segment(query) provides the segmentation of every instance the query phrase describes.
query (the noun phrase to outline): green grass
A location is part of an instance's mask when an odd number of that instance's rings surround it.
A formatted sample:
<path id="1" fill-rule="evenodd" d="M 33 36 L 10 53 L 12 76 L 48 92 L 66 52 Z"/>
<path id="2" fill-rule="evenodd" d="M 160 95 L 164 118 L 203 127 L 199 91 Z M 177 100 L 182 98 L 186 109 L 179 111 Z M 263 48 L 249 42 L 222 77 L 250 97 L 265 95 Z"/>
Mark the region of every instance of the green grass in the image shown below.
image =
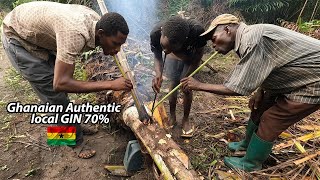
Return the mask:
<path id="1" fill-rule="evenodd" d="M 30 2 L 35 1 L 37 0 L 16 0 L 16 1 L 12 3 L 13 8 L 17 7 L 19 5 Z"/>
<path id="2" fill-rule="evenodd" d="M 204 152 L 194 156 L 191 156 L 191 162 L 195 169 L 202 171 L 206 171 L 209 167 L 213 167 L 218 163 L 218 159 L 221 159 L 221 154 L 224 154 L 224 149 L 218 146 L 217 147 L 217 143 L 215 143 L 204 150 Z"/>
<path id="3" fill-rule="evenodd" d="M 187 7 L 190 1 L 191 0 L 169 0 L 169 11 L 170 15 L 176 15 L 178 11 L 185 10 L 186 10 Z"/>
<path id="4" fill-rule="evenodd" d="M 13 100 L 17 100 L 28 103 L 35 102 L 37 102 L 37 97 L 28 81 L 23 78 L 13 67 L 10 67 L 6 72 L 4 80 L 5 80 L 5 83 L 8 89 L 12 91 L 15 95 Z"/>

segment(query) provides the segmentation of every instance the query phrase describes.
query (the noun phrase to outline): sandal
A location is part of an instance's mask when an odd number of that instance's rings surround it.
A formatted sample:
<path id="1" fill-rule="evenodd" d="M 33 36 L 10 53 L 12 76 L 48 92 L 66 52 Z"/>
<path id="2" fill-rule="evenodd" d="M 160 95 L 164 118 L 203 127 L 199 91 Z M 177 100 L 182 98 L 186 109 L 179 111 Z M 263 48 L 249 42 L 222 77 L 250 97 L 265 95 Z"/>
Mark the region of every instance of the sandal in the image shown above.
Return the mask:
<path id="1" fill-rule="evenodd" d="M 79 158 L 84 159 L 88 159 L 92 157 L 96 154 L 96 151 L 92 149 L 88 146 L 87 147 L 86 143 L 82 143 L 82 144 L 73 148 L 73 150 Z"/>
<path id="2" fill-rule="evenodd" d="M 177 127 L 177 122 L 176 122 L 172 125 L 167 127 L 166 129 L 173 129 L 176 125 Z"/>
<path id="3" fill-rule="evenodd" d="M 181 137 L 186 138 L 192 138 L 194 134 L 195 128 L 193 124 L 192 127 L 190 130 L 186 131 L 183 129 L 182 128 L 182 132 Z"/>
<path id="4" fill-rule="evenodd" d="M 91 135 L 95 134 L 100 130 L 98 130 L 97 126 L 84 125 L 81 125 L 81 130 L 82 128 L 83 135 Z"/>

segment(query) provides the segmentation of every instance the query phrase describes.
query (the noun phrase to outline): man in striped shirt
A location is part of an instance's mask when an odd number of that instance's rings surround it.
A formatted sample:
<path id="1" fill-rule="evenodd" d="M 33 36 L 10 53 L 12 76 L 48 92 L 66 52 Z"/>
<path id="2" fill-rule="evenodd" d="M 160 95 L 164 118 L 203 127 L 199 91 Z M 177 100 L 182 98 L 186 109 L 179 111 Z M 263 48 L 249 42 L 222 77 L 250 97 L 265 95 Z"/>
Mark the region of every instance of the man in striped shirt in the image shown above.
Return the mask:
<path id="1" fill-rule="evenodd" d="M 288 127 L 314 112 L 320 108 L 320 41 L 302 34 L 275 25 L 265 24 L 247 25 L 239 21 L 238 17 L 228 14 L 224 14 L 215 18 L 212 22 L 209 28 L 202 36 L 212 40 L 214 49 L 222 54 L 226 54 L 233 49 L 239 55 L 240 60 L 229 77 L 224 84 L 219 85 L 202 83 L 192 78 L 185 78 L 181 80 L 184 90 L 200 90 L 222 95 L 249 95 L 256 90 L 256 92 L 250 100 L 249 105 L 252 111 L 248 124 L 245 139 L 239 142 L 229 143 L 228 148 L 235 151 L 240 150 L 246 150 L 247 152 L 243 158 L 229 157 L 225 157 L 224 161 L 226 165 L 232 168 L 239 168 L 248 171 L 258 170 L 262 168 L 262 164 L 267 158 L 271 152 L 274 140 Z"/>

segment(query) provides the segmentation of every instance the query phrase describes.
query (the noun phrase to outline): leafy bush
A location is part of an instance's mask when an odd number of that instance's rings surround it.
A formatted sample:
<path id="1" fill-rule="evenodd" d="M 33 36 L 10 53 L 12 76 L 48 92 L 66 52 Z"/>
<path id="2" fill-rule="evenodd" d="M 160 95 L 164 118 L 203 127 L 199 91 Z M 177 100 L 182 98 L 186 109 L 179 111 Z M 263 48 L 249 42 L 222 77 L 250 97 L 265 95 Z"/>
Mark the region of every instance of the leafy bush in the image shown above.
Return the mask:
<path id="1" fill-rule="evenodd" d="M 313 20 L 309 22 L 301 22 L 301 19 L 299 19 L 298 22 L 299 31 L 307 33 L 307 32 L 311 32 L 315 30 L 320 28 L 320 20 Z"/>
<path id="2" fill-rule="evenodd" d="M 11 9 L 14 7 L 12 6 L 13 4 L 16 0 L 2 0 L 1 2 L 0 0 L 0 4 L 1 10 L 6 9 Z"/>
<path id="3" fill-rule="evenodd" d="M 297 0 L 254 0 L 256 1 L 248 0 L 228 0 L 229 6 L 236 9 L 240 11 L 245 18 L 247 20 L 254 23 L 268 22 L 269 23 L 275 23 L 277 18 L 285 19 L 291 21 L 295 22 L 298 18 L 300 13 L 303 8 L 305 1 Z M 319 13 L 314 12 L 315 10 L 319 10 L 319 3 L 316 2 L 319 0 L 308 0 L 304 9 L 301 17 L 304 21 L 309 20 L 312 18 L 316 19 L 319 18 Z M 318 5 L 318 9 L 314 6 Z M 312 16 L 313 12 L 316 16 Z"/>
<path id="4" fill-rule="evenodd" d="M 14 8 L 22 4 L 34 1 L 36 0 L 15 0 L 17 1 L 13 2 L 13 6 L 12 4 L 13 8 Z"/>

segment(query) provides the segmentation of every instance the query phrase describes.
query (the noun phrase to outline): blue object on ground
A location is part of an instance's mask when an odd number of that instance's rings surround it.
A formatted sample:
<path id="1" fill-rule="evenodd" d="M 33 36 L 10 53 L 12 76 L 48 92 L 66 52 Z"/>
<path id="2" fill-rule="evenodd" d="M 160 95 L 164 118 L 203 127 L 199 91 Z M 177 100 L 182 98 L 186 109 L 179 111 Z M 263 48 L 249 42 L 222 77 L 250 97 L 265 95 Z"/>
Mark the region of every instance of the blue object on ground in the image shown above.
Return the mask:
<path id="1" fill-rule="evenodd" d="M 126 170 L 129 171 L 137 171 L 141 169 L 142 169 L 143 163 L 143 159 L 140 146 L 137 140 L 133 140 L 129 141 L 127 146 L 124 158 L 124 165 Z"/>

